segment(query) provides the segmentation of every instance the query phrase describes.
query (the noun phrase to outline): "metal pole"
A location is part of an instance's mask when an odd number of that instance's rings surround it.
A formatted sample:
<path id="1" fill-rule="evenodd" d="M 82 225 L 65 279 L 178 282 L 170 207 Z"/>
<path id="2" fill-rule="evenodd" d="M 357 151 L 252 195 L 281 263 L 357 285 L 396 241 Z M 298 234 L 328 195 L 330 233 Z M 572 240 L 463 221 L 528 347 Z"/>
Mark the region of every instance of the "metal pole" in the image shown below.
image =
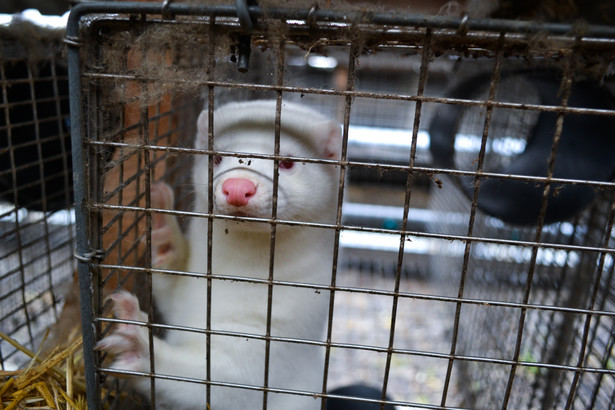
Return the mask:
<path id="1" fill-rule="evenodd" d="M 80 298 L 81 317 L 86 388 L 88 408 L 92 410 L 98 409 L 98 384 L 95 369 L 95 359 L 94 348 L 95 332 L 93 320 L 92 290 L 92 283 L 89 268 L 89 260 L 90 250 L 86 227 L 87 213 L 85 206 L 85 196 L 86 178 L 82 140 L 83 130 L 81 112 L 82 95 L 81 90 L 80 51 L 78 39 L 80 14 L 81 7 L 77 6 L 70 15 L 67 25 L 67 32 L 69 80 L 69 101 L 71 124 L 71 135 L 73 170 L 76 227 L 77 251 Z"/>

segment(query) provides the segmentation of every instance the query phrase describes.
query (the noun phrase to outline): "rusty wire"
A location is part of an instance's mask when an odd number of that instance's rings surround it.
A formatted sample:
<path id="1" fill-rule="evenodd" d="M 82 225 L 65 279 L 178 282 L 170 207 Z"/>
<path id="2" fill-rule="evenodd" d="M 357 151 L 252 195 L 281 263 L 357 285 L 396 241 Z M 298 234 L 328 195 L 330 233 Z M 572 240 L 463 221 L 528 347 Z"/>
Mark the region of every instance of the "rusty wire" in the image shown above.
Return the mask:
<path id="1" fill-rule="evenodd" d="M 135 244 L 144 237 L 150 253 L 152 212 L 186 218 L 199 217 L 208 219 L 208 250 L 211 262 L 212 224 L 213 219 L 263 222 L 271 226 L 269 278 L 263 280 L 217 275 L 209 265 L 205 274 L 138 267 L 130 264 L 129 259 L 137 247 L 128 248 L 118 261 L 91 262 L 88 267 L 97 272 L 100 287 L 114 272 L 143 273 L 164 273 L 204 278 L 208 281 L 207 299 L 211 304 L 211 280 L 228 280 L 269 285 L 268 321 L 265 335 L 214 331 L 209 320 L 205 329 L 171 326 L 152 322 L 140 323 L 150 329 L 150 347 L 154 330 L 169 329 L 206 334 L 208 346 L 211 335 L 243 337 L 266 341 L 265 380 L 262 386 L 250 386 L 210 381 L 210 369 L 204 381 L 156 374 L 150 348 L 151 373 L 139 374 L 151 379 L 153 401 L 156 378 L 202 383 L 208 386 L 224 386 L 264 391 L 263 409 L 270 391 L 326 398 L 331 349 L 336 348 L 378 352 L 386 355 L 385 371 L 379 383 L 383 390 L 381 403 L 389 390 L 391 362 L 394 354 L 430 357 L 448 361 L 439 403 L 425 405 L 403 401 L 391 401 L 396 405 L 447 408 L 453 368 L 459 362 L 497 365 L 507 369 L 506 388 L 500 407 L 506 407 L 514 397 L 513 385 L 519 368 L 573 373 L 574 377 L 567 401 L 571 406 L 581 374 L 614 375 L 614 370 L 587 365 L 583 358 L 589 344 L 590 318 L 597 316 L 615 319 L 615 313 L 607 308 L 596 309 L 596 299 L 602 277 L 595 278 L 592 299 L 583 307 L 555 306 L 530 300 L 539 251 L 547 249 L 597 256 L 600 262 L 595 271 L 602 274 L 606 257 L 614 255 L 612 240 L 613 210 L 605 223 L 605 234 L 601 243 L 567 243 L 543 237 L 546 199 L 543 203 L 533 238 L 512 239 L 481 231 L 482 217 L 477 207 L 481 181 L 497 177 L 532 183 L 544 183 L 544 199 L 554 184 L 586 185 L 605 191 L 614 190 L 615 182 L 553 177 L 553 164 L 557 156 L 557 142 L 551 147 L 550 173 L 545 177 L 514 175 L 483 171 L 492 112 L 500 108 L 555 113 L 559 118 L 556 142 L 565 115 L 580 114 L 615 117 L 614 110 L 568 107 L 565 102 L 570 83 L 564 91 L 561 105 L 553 106 L 496 101 L 494 97 L 503 65 L 513 56 L 526 56 L 548 60 L 563 55 L 575 64 L 583 64 L 573 59 L 604 53 L 605 58 L 615 53 L 615 40 L 608 31 L 590 30 L 588 35 L 569 34 L 560 27 L 501 24 L 497 26 L 481 22 L 469 22 L 466 33 L 458 33 L 450 20 L 409 20 L 406 26 L 403 18 L 389 19 L 379 15 L 371 21 L 341 23 L 335 21 L 334 14 L 311 12 L 311 24 L 288 23 L 284 45 L 275 52 L 276 71 L 274 85 L 215 79 L 216 61 L 212 52 L 207 59 L 208 77 L 196 79 L 179 76 L 164 78 L 171 83 L 206 90 L 210 118 L 209 149 L 196 149 L 167 145 L 163 140 L 166 135 L 153 131 L 159 142 L 146 139 L 165 112 L 152 116 L 142 107 L 139 123 L 119 129 L 104 129 L 96 116 L 88 118 L 91 132 L 82 141 L 89 153 L 121 149 L 133 150 L 143 157 L 144 167 L 139 170 L 145 178 L 145 186 L 139 186 L 139 196 L 131 203 L 109 203 L 109 199 L 122 193 L 132 182 L 140 181 L 140 175 L 122 175 L 120 184 L 111 191 L 87 197 L 86 211 L 95 216 L 105 212 L 115 213 L 106 226 L 99 226 L 92 234 L 100 238 L 113 224 L 119 224 L 121 236 L 133 232 Z M 206 213 L 178 210 L 151 209 L 149 190 L 153 153 L 165 153 L 169 156 L 214 155 L 271 160 L 277 172 L 279 161 L 292 160 L 306 163 L 337 165 L 342 170 L 340 174 L 336 222 L 332 224 L 282 220 L 277 217 L 275 195 L 271 219 L 216 215 L 211 203 Z M 279 122 L 282 96 L 289 94 L 343 99 L 344 146 L 340 161 L 279 156 Z M 485 115 L 481 147 L 474 171 L 416 165 L 415 160 L 423 108 L 430 103 L 485 108 Z M 275 155 L 259 155 L 213 150 L 212 108 L 216 103 L 215 90 L 269 91 L 277 95 Z M 413 127 L 407 130 L 412 146 L 406 165 L 352 159 L 347 156 L 349 128 L 356 98 L 416 103 Z M 401 227 L 396 230 L 345 224 L 342 203 L 346 194 L 346 171 L 354 167 L 386 171 L 400 171 L 407 174 Z M 415 177 L 436 175 L 467 176 L 476 179 L 464 233 L 411 230 L 407 225 Z M 330 285 L 292 283 L 276 280 L 273 265 L 277 225 L 325 228 L 336 232 Z M 340 234 L 343 230 L 398 235 L 400 239 L 395 268 L 395 287 L 389 290 L 344 286 L 337 283 Z M 405 244 L 415 238 L 425 238 L 436 241 L 461 243 L 463 247 L 460 279 L 454 296 L 432 295 L 400 290 Z M 499 245 L 531 249 L 531 256 L 524 284 L 524 296 L 519 302 L 465 294 L 466 276 L 471 275 L 475 256 L 472 251 L 476 244 Z M 531 361 L 521 355 L 527 312 L 537 312 L 585 315 L 583 346 L 575 365 Z M 289 286 L 330 292 L 326 341 L 300 340 L 271 335 L 271 301 L 274 286 Z M 335 297 L 340 292 L 386 296 L 392 301 L 388 346 L 335 342 L 332 337 Z M 449 303 L 456 308 L 449 353 L 395 347 L 398 301 L 406 299 Z M 507 359 L 457 352 L 462 329 L 461 312 L 467 306 L 514 309 L 519 314 L 513 354 Z M 458 99 L 424 94 L 431 61 L 436 53 L 447 53 L 456 58 L 466 55 L 487 58 L 494 62 L 487 100 Z M 267 386 L 270 341 L 302 343 L 325 347 L 326 356 L 322 392 L 291 391 Z M 314 36 L 320 37 L 319 48 L 344 48 L 347 54 L 345 88 L 339 89 L 284 84 L 285 51 L 300 44 L 308 49 Z M 418 90 L 412 95 L 363 90 L 355 86 L 357 63 L 364 52 L 377 53 L 386 51 L 421 55 Z M 181 5 L 170 4 L 167 11 L 177 18 L 173 21 L 160 21 L 153 17 L 142 20 L 143 24 L 201 25 L 209 24 L 212 44 L 216 35 L 239 29 L 233 18 L 181 19 Z M 160 81 L 158 77 L 140 73 L 108 72 L 99 64 L 93 64 L 80 77 L 84 84 L 104 84 L 108 81 L 139 83 L 143 86 Z M 529 33 L 552 29 L 549 46 L 541 50 L 531 49 Z M 266 32 L 258 24 L 253 33 L 255 45 L 270 45 Z M 101 317 L 101 308 L 93 321 L 98 325 L 122 321 Z M 141 142 L 122 140 L 133 130 L 140 131 Z M 121 215 L 135 214 L 135 222 L 123 227 Z M 137 234 L 138 218 L 146 218 L 146 233 Z M 97 374 L 122 373 L 100 365 L 96 370 Z M 105 251 L 121 248 L 121 238 L 116 238 Z M 145 207 L 138 206 L 140 198 L 145 198 Z M 213 172 L 210 167 L 210 199 Z M 274 12 L 267 17 L 275 19 L 280 17 Z M 277 192 L 277 175 L 275 171 L 274 188 Z M 303 20 L 302 13 L 292 18 Z M 574 76 L 574 67 L 567 75 Z M 93 47 L 105 47 L 94 42 Z"/>

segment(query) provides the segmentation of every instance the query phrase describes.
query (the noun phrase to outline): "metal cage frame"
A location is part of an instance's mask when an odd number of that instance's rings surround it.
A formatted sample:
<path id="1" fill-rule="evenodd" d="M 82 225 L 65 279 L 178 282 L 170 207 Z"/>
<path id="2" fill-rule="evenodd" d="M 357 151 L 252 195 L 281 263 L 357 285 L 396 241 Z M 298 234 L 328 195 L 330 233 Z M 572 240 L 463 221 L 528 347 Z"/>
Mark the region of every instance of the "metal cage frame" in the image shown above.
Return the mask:
<path id="1" fill-rule="evenodd" d="M 214 101 L 213 87 L 253 88 L 272 91 L 278 96 L 277 115 L 279 120 L 282 93 L 299 93 L 335 96 L 344 99 L 344 147 L 341 161 L 300 160 L 315 163 L 336 163 L 341 169 L 337 223 L 333 224 L 302 224 L 330 229 L 336 231 L 336 261 L 341 230 L 399 235 L 394 290 L 363 289 L 337 286 L 334 265 L 330 286 L 303 285 L 318 290 L 330 291 L 332 308 L 336 292 L 354 292 L 391 297 L 392 315 L 388 347 L 378 347 L 331 342 L 333 309 L 329 309 L 328 340 L 321 344 L 328 353 L 335 347 L 376 351 L 387 356 L 382 384 L 383 396 L 376 403 L 427 408 L 447 408 L 447 396 L 454 364 L 461 362 L 483 362 L 508 368 L 508 376 L 501 407 L 506 409 L 511 399 L 517 370 L 535 368 L 570 372 L 574 374 L 565 408 L 572 407 L 581 374 L 590 373 L 612 378 L 615 370 L 587 365 L 585 360 L 591 317 L 615 318 L 615 311 L 596 309 L 596 296 L 605 264 L 615 256 L 612 239 L 615 204 L 612 198 L 601 245 L 587 246 L 542 241 L 546 200 L 543 205 L 533 239 L 521 240 L 475 235 L 473 230 L 477 212 L 478 184 L 471 204 L 467 229 L 461 233 L 435 233 L 408 229 L 411 193 L 415 175 L 469 176 L 477 179 L 501 177 L 531 182 L 544 182 L 546 194 L 553 184 L 583 184 L 609 191 L 615 189 L 615 182 L 577 180 L 554 178 L 552 173 L 545 178 L 484 172 L 481 165 L 485 152 L 482 148 L 476 172 L 415 164 L 422 107 L 427 104 L 451 104 L 484 108 L 488 111 L 482 145 L 487 139 L 490 113 L 498 108 L 556 112 L 560 122 L 568 113 L 615 116 L 615 112 L 597 109 L 534 105 L 494 101 L 493 94 L 485 101 L 428 96 L 424 92 L 431 52 L 446 50 L 487 57 L 495 62 L 489 90 L 494 91 L 506 56 L 528 53 L 528 35 L 547 33 L 554 46 L 543 51 L 545 58 L 570 59 L 594 55 L 615 56 L 615 27 L 588 26 L 583 32 L 575 32 L 575 27 L 564 24 L 542 24 L 514 21 L 481 20 L 321 10 L 262 9 L 251 5 L 248 14 L 258 21 L 265 18 L 298 22 L 286 39 L 300 41 L 316 32 L 327 39 L 324 45 L 342 44 L 349 49 L 348 78 L 345 90 L 306 88 L 284 85 L 280 72 L 274 85 L 234 84 L 208 79 L 193 82 L 209 92 L 210 104 Z M 170 212 L 149 207 L 149 193 L 145 193 L 146 207 L 96 204 L 89 195 L 97 194 L 92 171 L 97 169 L 89 163 L 88 148 L 105 145 L 120 148 L 213 156 L 215 151 L 156 145 L 143 141 L 139 144 L 120 142 L 102 143 L 87 138 L 83 88 L 84 82 L 98 75 L 82 72 L 83 21 L 103 13 L 115 13 L 121 16 L 155 24 L 167 22 L 176 18 L 195 19 L 204 24 L 218 23 L 221 17 L 229 29 L 258 43 L 265 28 L 257 23 L 251 30 L 243 28 L 235 7 L 183 5 L 163 3 L 81 3 L 74 8 L 69 19 L 66 42 L 69 47 L 69 73 L 77 235 L 77 254 L 81 295 L 81 306 L 88 405 L 92 409 L 99 408 L 101 372 L 110 370 L 99 367 L 94 349 L 98 324 L 122 321 L 98 317 L 99 296 L 92 292 L 92 275 L 100 266 L 100 251 L 90 233 L 97 212 L 104 209 L 117 211 L 145 213 L 147 236 L 151 242 L 151 212 Z M 350 160 L 346 155 L 350 117 L 354 99 L 360 97 L 415 102 L 414 124 L 409 133 L 412 143 L 407 165 Z M 345 171 L 351 167 L 407 172 L 406 192 L 400 229 L 373 228 L 342 224 Z M 584 307 L 536 305 L 529 300 L 537 259 L 542 249 L 583 252 L 598 255 L 592 296 Z M 530 263 L 522 301 L 488 300 L 464 296 L 464 285 L 475 243 L 520 247 L 530 251 Z M 454 295 L 430 295 L 399 290 L 405 248 L 413 241 L 424 239 L 460 243 L 463 262 L 460 285 Z M 553 364 L 528 360 L 520 355 L 527 313 L 536 310 L 578 315 L 586 319 L 577 365 Z M 398 301 L 403 299 L 451 303 L 456 308 L 450 353 L 441 353 L 396 348 L 394 344 Z M 462 306 L 512 309 L 518 312 L 518 330 L 512 357 L 503 359 L 462 355 L 456 352 Z M 417 93 L 409 95 L 354 90 L 354 72 L 356 60 L 363 50 L 376 50 L 382 47 L 390 47 L 422 55 Z M 448 366 L 440 404 L 427 404 L 387 401 L 385 397 L 393 354 L 415 355 L 447 360 Z M 240 69 L 244 70 L 249 51 L 239 50 Z M 124 269 L 151 274 L 152 268 L 119 266 Z M 335 397 L 326 393 L 326 363 L 323 391 L 314 395 L 319 398 Z M 297 225 L 302 223 L 276 220 L 275 216 L 267 223 Z M 224 218 L 210 211 L 199 216 L 210 218 Z M 179 216 L 195 216 L 189 211 L 172 211 Z M 287 159 L 278 155 L 262 157 L 276 161 Z M 269 287 L 286 285 L 269 278 Z M 277 392 L 266 386 L 261 386 L 263 392 Z M 360 33 L 366 37 L 360 41 L 353 34 Z M 204 276 L 208 281 L 216 277 L 213 273 Z M 307 392 L 290 392 L 294 394 L 313 395 Z M 203 329 L 204 334 L 212 334 L 211 329 Z M 145 323 L 151 328 L 164 326 Z M 551 152 L 555 158 L 556 143 Z M 150 173 L 145 170 L 147 184 Z M 276 340 L 268 335 L 264 340 Z M 146 82 L 152 79 L 138 78 Z"/>

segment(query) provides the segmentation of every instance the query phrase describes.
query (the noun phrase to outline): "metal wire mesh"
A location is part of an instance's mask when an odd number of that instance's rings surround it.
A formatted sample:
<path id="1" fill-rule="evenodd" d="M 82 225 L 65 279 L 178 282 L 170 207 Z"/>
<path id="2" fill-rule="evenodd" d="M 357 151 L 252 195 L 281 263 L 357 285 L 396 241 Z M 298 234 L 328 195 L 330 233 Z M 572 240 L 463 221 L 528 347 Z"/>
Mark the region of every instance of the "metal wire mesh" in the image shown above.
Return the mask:
<path id="1" fill-rule="evenodd" d="M 295 283 L 291 286 L 330 293 L 326 340 L 293 340 L 322 347 L 326 355 L 321 391 L 289 391 L 265 384 L 258 386 L 236 385 L 228 387 L 263 391 L 263 408 L 269 393 L 324 397 L 350 371 L 362 370 L 360 377 L 383 391 L 379 398 L 401 407 L 544 407 L 607 408 L 613 406 L 612 329 L 613 181 L 558 176 L 551 166 L 546 175 L 500 174 L 496 146 L 510 132 L 499 124 L 519 122 L 510 110 L 529 123 L 536 112 L 555 112 L 559 126 L 552 131 L 548 153 L 555 162 L 558 137 L 573 113 L 611 118 L 615 113 L 610 109 L 567 107 L 568 78 L 605 72 L 615 49 L 612 30 L 595 27 L 576 35 L 569 26 L 483 21 L 467 23 L 451 19 L 291 10 L 252 11 L 259 21 L 252 33 L 252 64 L 246 76 L 237 73 L 228 55 L 241 59 L 242 31 L 233 8 L 173 5 L 171 18 L 152 5 L 81 6 L 68 29 L 72 57 L 74 86 L 72 123 L 84 128 L 75 130 L 75 144 L 84 147 L 75 166 L 84 175 L 76 194 L 82 226 L 80 244 L 82 280 L 92 279 L 93 292 L 84 284 L 82 298 L 93 310 L 84 320 L 86 351 L 109 330 L 108 324 L 122 321 L 106 317 L 105 295 L 119 286 L 143 292 L 142 301 L 150 333 L 174 328 L 157 321 L 152 303 L 150 253 L 152 213 L 149 193 L 152 181 L 165 180 L 173 183 L 181 202 L 174 214 L 186 221 L 197 216 L 212 220 L 239 218 L 190 211 L 189 169 L 192 156 L 222 154 L 214 151 L 192 149 L 191 141 L 202 98 L 210 110 L 229 99 L 262 97 L 301 101 L 335 117 L 345 126 L 336 223 L 278 220 L 270 219 L 272 244 L 276 244 L 276 226 L 317 227 L 336 232 L 330 284 Z M 531 226 L 509 225 L 481 211 L 480 185 L 491 179 L 528 181 L 547 195 L 555 184 L 590 186 L 598 190 L 589 208 L 564 221 L 545 223 L 548 201 L 543 201 Z M 448 106 L 469 107 L 462 123 L 478 126 L 478 131 L 457 130 L 478 144 L 478 149 L 465 149 L 471 158 L 436 167 L 421 140 L 431 121 Z M 511 100 L 500 74 L 509 67 L 563 71 L 562 99 L 555 105 Z M 395 204 L 363 219 L 342 206 L 360 172 L 395 175 L 402 182 Z M 443 78 L 452 74 L 466 55 L 480 61 L 463 66 L 467 70 L 487 69 L 486 94 L 467 97 L 443 97 Z M 341 258 L 339 247 L 357 237 L 354 252 L 385 256 L 389 277 L 377 275 L 373 281 L 358 280 L 352 264 L 364 264 L 366 258 Z M 408 313 L 421 306 L 439 315 L 432 320 L 445 322 L 441 344 L 419 344 L 408 335 L 420 319 Z M 362 333 L 362 340 L 352 339 L 352 303 L 369 303 L 369 314 L 380 315 L 381 324 Z M 123 373 L 102 362 L 103 356 L 91 356 L 89 388 L 97 392 L 108 373 Z M 427 376 L 408 375 L 407 368 L 431 366 L 436 396 L 423 397 L 407 385 L 424 383 Z M 372 61 L 392 61 L 390 89 L 371 82 L 379 73 L 368 70 Z M 333 58 L 336 68 L 310 76 L 305 49 L 312 56 Z M 421 287 L 405 275 L 421 265 L 434 281 Z M 370 126 L 372 146 L 360 145 L 351 137 L 363 126 Z M 284 335 L 270 335 L 270 327 L 262 334 L 241 334 L 268 343 L 287 341 Z M 223 156 L 284 160 L 278 156 L 223 152 Z M 263 282 L 238 277 L 232 279 L 268 284 L 270 289 L 290 285 L 271 278 Z M 426 214 L 417 209 L 427 185 L 431 205 Z M 382 129 L 402 131 L 395 144 L 387 143 Z M 78 33 L 80 13 L 117 13 L 87 19 Z M 112 398 L 90 393 L 92 409 Z M 454 181 L 459 177 L 471 177 L 470 196 L 462 194 L 466 186 Z M 155 381 L 169 376 L 144 372 L 137 375 Z M 205 376 L 193 381 L 208 386 L 221 384 Z M 341 369 L 341 363 L 359 355 L 366 358 Z M 209 268 L 202 280 L 221 279 Z M 298 158 L 304 163 L 328 163 L 315 158 Z M 197 330 L 209 336 L 217 332 L 208 328 Z M 502 137 L 489 132 L 504 129 Z"/>
<path id="2" fill-rule="evenodd" d="M 73 259 L 74 235 L 74 219 L 69 209 L 72 205 L 72 170 L 70 150 L 67 67 L 62 55 L 62 32 L 38 27 L 22 22 L 0 28 L 0 84 L 2 96 L 0 124 L 0 330 L 30 349 L 37 349 L 44 331 L 58 319 L 66 283 L 70 283 L 75 266 Z M 14 347 L 2 340 L 0 344 L 0 365 L 2 369 L 13 370 L 25 360 Z"/>

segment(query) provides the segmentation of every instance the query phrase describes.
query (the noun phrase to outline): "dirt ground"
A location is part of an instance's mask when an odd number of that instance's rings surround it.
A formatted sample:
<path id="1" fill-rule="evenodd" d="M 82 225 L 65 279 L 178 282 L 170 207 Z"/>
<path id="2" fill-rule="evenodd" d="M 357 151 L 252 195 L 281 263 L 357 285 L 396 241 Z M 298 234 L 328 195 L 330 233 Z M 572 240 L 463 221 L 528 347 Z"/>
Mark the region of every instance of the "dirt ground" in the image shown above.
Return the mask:
<path id="1" fill-rule="evenodd" d="M 421 404 L 441 405 L 448 364 L 447 359 L 430 357 L 421 353 L 450 353 L 451 331 L 453 325 L 454 305 L 437 301 L 405 298 L 399 299 L 394 341 L 395 348 L 412 350 L 418 354 L 393 354 L 387 391 L 391 399 Z M 386 348 L 389 344 L 393 297 L 351 292 L 336 292 L 332 341 L 336 342 Z M 355 383 L 361 383 L 382 387 L 387 354 L 363 349 L 337 348 L 332 350 L 329 377 L 329 388 Z M 394 286 L 394 278 L 347 269 L 340 272 L 338 285 L 373 289 L 392 290 Z M 433 282 L 421 279 L 405 278 L 400 290 L 427 295 L 437 295 L 438 290 Z M 446 406 L 461 406 L 461 395 L 458 389 L 455 370 L 446 395 Z"/>

